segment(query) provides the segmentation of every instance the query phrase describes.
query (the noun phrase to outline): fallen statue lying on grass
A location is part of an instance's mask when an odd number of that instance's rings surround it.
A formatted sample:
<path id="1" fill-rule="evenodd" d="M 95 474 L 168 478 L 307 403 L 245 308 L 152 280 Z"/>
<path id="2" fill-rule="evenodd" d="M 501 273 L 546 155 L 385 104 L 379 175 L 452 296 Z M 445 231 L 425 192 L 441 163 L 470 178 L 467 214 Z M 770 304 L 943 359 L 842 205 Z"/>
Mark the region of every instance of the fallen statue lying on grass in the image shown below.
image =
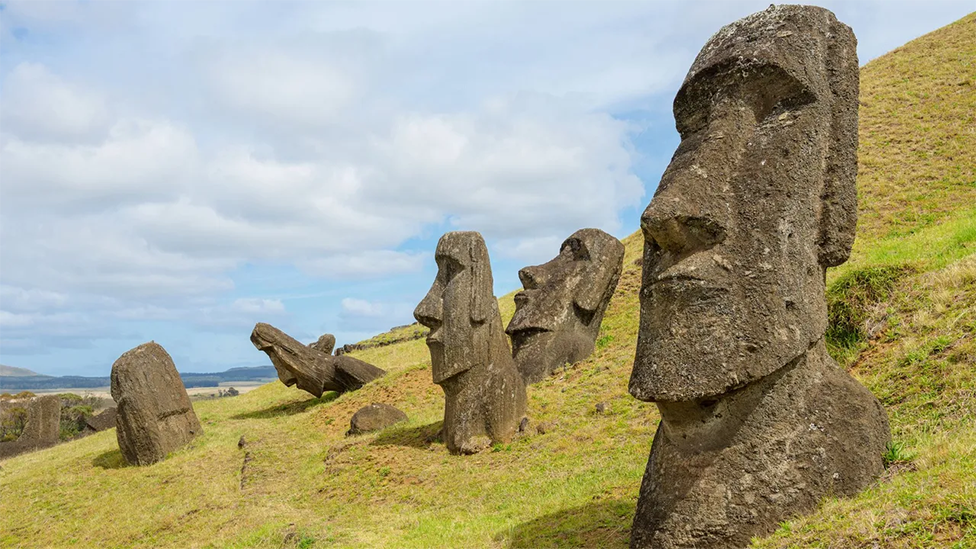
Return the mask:
<path id="1" fill-rule="evenodd" d="M 264 323 L 257 323 L 250 337 L 255 347 L 268 355 L 276 369 L 280 381 L 288 386 L 295 386 L 318 397 L 327 391 L 347 392 L 357 390 L 367 383 L 385 375 L 385 371 L 365 362 L 345 355 L 333 356 L 301 343 L 271 325 Z"/>

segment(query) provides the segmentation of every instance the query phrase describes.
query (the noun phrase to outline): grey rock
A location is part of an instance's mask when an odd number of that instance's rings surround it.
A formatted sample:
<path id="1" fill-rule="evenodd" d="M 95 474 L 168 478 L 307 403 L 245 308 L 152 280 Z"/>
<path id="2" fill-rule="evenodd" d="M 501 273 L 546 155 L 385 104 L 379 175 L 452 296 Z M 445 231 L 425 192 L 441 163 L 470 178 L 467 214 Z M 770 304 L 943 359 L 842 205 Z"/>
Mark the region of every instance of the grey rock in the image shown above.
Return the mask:
<path id="1" fill-rule="evenodd" d="M 112 428 L 116 428 L 117 418 L 117 407 L 110 407 L 95 415 L 86 418 L 86 429 L 95 432 L 103 431 Z"/>
<path id="2" fill-rule="evenodd" d="M 0 458 L 5 458 L 53 446 L 58 443 L 60 434 L 60 423 L 61 405 L 59 395 L 49 395 L 32 398 L 27 404 L 27 419 L 21 434 L 15 441 L 0 442 Z"/>
<path id="3" fill-rule="evenodd" d="M 332 356 L 300 343 L 280 330 L 266 323 L 257 323 L 250 338 L 256 348 L 266 353 L 276 369 L 280 381 L 288 386 L 295 386 L 320 398 L 325 391 L 343 392 L 357 390 L 367 383 L 385 375 L 385 371 L 363 361 L 347 356 Z"/>
<path id="4" fill-rule="evenodd" d="M 117 405 L 116 432 L 119 447 L 127 462 L 134 465 L 147 465 L 163 460 L 167 454 L 187 444 L 194 436 L 202 434 L 202 429 L 180 377 L 170 356 L 163 347 L 153 341 L 128 350 L 113 364 L 111 374 L 111 394 Z"/>
<path id="5" fill-rule="evenodd" d="M 380 430 L 394 424 L 408 419 L 406 414 L 400 410 L 387 404 L 381 403 L 373 403 L 358 410 L 352 417 L 350 421 L 350 428 L 346 435 L 353 435 Z"/>
<path id="6" fill-rule="evenodd" d="M 518 368 L 527 385 L 543 380 L 556 368 L 583 360 L 592 354 L 604 314 L 619 280 L 623 264 L 624 246 L 618 239 L 598 229 L 580 229 L 564 241 L 557 256 L 543 265 L 526 267 L 518 272 L 524 289 L 515 296 L 516 311 L 506 330 L 512 340 L 513 354 Z"/>
<path id="7" fill-rule="evenodd" d="M 642 484 L 631 536 L 632 548 L 735 548 L 748 546 L 751 537 L 767 534 L 782 520 L 812 510 L 825 495 L 853 495 L 884 470 L 881 457 L 891 432 L 880 402 L 828 357 L 823 339 L 826 327 L 825 270 L 847 260 L 854 237 L 856 206 L 858 66 L 854 33 L 825 9 L 805 6 L 774 6 L 723 28 L 710 39 L 695 61 L 675 99 L 674 114 L 682 140 L 641 222 L 645 240 L 637 353 L 629 386 L 632 396 L 656 403 L 662 415 Z"/>
<path id="8" fill-rule="evenodd" d="M 496 299 L 493 294 L 492 275 L 487 249 L 481 235 L 475 232 L 450 232 L 440 238 L 435 254 L 439 270 L 431 288 L 414 312 L 415 319 L 431 330 L 426 340 L 431 356 L 433 382 L 442 387 L 445 393 L 445 408 L 443 438 L 449 451 L 456 454 L 475 453 L 494 443 L 510 442 L 526 412 L 527 400 L 524 382 L 516 367 L 503 331 Z"/>
<path id="9" fill-rule="evenodd" d="M 336 343 L 336 339 L 334 335 L 330 334 L 323 334 L 317 341 L 308 345 L 308 347 L 315 350 L 328 355 L 332 354 Z"/>

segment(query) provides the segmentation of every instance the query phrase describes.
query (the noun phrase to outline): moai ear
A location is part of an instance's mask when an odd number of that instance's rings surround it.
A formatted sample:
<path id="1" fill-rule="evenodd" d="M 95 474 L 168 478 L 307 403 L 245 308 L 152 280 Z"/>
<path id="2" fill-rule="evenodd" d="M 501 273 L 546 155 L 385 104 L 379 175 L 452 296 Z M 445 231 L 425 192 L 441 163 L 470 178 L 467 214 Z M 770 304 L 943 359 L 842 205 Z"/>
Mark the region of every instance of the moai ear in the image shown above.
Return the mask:
<path id="1" fill-rule="evenodd" d="M 494 298 L 492 288 L 492 280 L 488 255 L 483 243 L 473 243 L 469 249 L 470 253 L 471 298 L 470 311 L 471 320 L 475 323 L 483 323 L 488 319 L 492 311 L 491 302 Z"/>
<path id="2" fill-rule="evenodd" d="M 819 252 L 819 262 L 825 268 L 839 265 L 848 260 L 855 237 L 857 214 L 857 193 L 856 186 L 857 162 L 859 73 L 855 39 L 850 27 L 834 19 L 831 26 L 831 33 L 828 39 L 828 53 L 825 57 L 826 71 L 831 92 L 832 133 L 830 146 L 827 155 L 820 223 Z"/>

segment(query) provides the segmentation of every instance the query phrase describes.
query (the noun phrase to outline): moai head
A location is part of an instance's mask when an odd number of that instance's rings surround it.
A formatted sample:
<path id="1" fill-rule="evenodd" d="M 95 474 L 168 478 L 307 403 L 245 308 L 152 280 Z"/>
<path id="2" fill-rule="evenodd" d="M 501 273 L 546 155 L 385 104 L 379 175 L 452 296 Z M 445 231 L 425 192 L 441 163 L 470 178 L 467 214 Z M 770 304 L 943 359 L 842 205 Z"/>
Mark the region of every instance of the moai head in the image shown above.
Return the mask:
<path id="1" fill-rule="evenodd" d="M 491 320 L 498 315 L 496 301 L 493 295 L 493 282 L 487 248 L 480 234 L 476 232 L 450 232 L 441 236 L 434 255 L 439 270 L 430 291 L 413 312 L 416 320 L 430 329 L 427 341 L 431 357 L 434 383 L 439 384 L 489 359 Z"/>
<path id="2" fill-rule="evenodd" d="M 514 358 L 524 379 L 531 383 L 545 378 L 554 368 L 584 359 L 592 353 L 602 319 L 620 276 L 625 247 L 614 237 L 598 229 L 580 229 L 564 241 L 557 256 L 545 264 L 527 267 L 519 271 L 524 290 L 515 295 L 516 311 L 506 330 L 512 340 Z"/>
<path id="3" fill-rule="evenodd" d="M 826 9 L 799 6 L 776 6 L 728 25 L 713 36 L 698 55 L 674 101 L 674 112 L 681 142 L 640 222 L 645 239 L 641 301 L 641 321 L 630 392 L 639 399 L 650 401 L 682 401 L 708 398 L 744 385 L 779 369 L 823 337 L 826 327 L 825 268 L 846 262 L 855 236 L 858 68 L 855 35 Z"/>

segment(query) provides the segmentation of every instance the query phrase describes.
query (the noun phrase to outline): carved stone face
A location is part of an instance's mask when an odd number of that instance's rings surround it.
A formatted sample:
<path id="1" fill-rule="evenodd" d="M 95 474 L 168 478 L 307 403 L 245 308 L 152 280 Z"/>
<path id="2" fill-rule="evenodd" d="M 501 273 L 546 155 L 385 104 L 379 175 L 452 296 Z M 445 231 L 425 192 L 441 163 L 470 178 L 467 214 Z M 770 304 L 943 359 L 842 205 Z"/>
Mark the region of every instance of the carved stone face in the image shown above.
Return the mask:
<path id="1" fill-rule="evenodd" d="M 547 263 L 522 269 L 519 273 L 524 289 L 515 296 L 516 311 L 506 330 L 512 340 L 514 357 L 524 380 L 531 383 L 545 378 L 554 368 L 581 360 L 592 353 L 603 315 L 615 288 L 621 272 L 624 248 L 617 239 L 599 229 L 583 229 L 576 232 L 564 241 L 557 256 Z"/>
<path id="2" fill-rule="evenodd" d="M 638 399 L 653 401 L 684 401 L 719 395 L 776 371 L 820 339 L 826 328 L 824 268 L 846 261 L 853 239 L 857 205 L 854 187 L 857 126 L 857 81 L 856 56 L 851 41 L 831 41 L 823 35 L 796 31 L 803 21 L 770 22 L 757 16 L 729 26 L 715 35 L 698 56 L 676 98 L 673 111 L 682 140 L 640 222 L 645 239 L 639 337 L 630 391 Z"/>
<path id="3" fill-rule="evenodd" d="M 435 280 L 426 296 L 413 312 L 417 321 L 431 329 L 426 341 L 431 353 L 433 380 L 438 385 L 488 358 L 489 337 L 487 320 L 494 311 L 493 283 L 487 249 L 481 236 L 475 232 L 452 232 L 444 235 L 438 243 L 435 253 L 438 270 Z"/>

